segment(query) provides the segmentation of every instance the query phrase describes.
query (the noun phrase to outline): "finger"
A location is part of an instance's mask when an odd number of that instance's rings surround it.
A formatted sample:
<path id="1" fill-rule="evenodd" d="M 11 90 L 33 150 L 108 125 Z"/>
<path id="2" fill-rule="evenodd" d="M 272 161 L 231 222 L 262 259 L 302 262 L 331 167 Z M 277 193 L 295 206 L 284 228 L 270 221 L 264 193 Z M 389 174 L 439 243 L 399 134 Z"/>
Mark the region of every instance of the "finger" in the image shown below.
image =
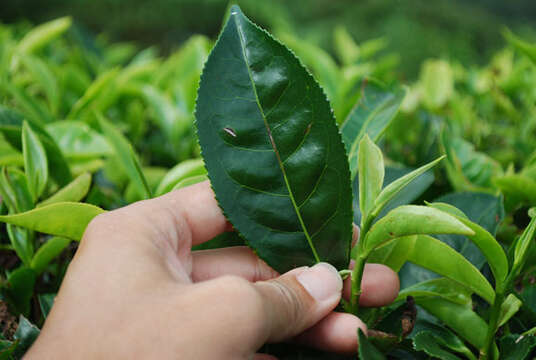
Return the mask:
<path id="1" fill-rule="evenodd" d="M 266 342 L 277 342 L 291 338 L 309 328 L 326 316 L 335 308 L 340 300 L 342 287 L 342 280 L 334 267 L 326 263 L 320 263 L 310 268 L 298 268 L 270 281 L 258 282 L 255 285 L 262 295 L 265 304 L 267 323 L 263 330 L 264 334 L 260 338 Z"/>
<path id="2" fill-rule="evenodd" d="M 386 266 L 381 264 L 366 264 L 361 284 L 362 293 L 359 300 L 360 305 L 372 307 L 375 306 L 383 306 L 392 302 L 398 294 L 400 287 L 398 275 L 393 270 Z M 343 297 L 349 300 L 351 292 L 351 279 L 349 276 L 344 283 Z M 353 269 L 353 264 L 349 267 Z"/>
<path id="3" fill-rule="evenodd" d="M 279 274 L 258 257 L 254 253 L 252 250 L 245 246 L 236 246 L 234 247 L 216 249 L 195 251 L 192 253 L 193 259 L 193 265 L 191 277 L 194 282 L 204 281 L 225 275 L 232 275 L 241 277 L 249 281 L 254 282 L 266 280 L 279 276 Z"/>
<path id="4" fill-rule="evenodd" d="M 318 323 L 298 336 L 295 340 L 299 342 L 325 351 L 351 354 L 356 352 L 358 344 L 357 335 L 357 329 L 360 328 L 366 333 L 367 327 L 360 319 L 353 315 L 348 313 L 344 313 L 332 312 Z"/>
<path id="5" fill-rule="evenodd" d="M 353 247 L 358 244 L 357 243 L 359 239 L 360 233 L 360 228 L 354 223 L 351 225 L 353 226 L 352 243 L 352 247 Z"/>

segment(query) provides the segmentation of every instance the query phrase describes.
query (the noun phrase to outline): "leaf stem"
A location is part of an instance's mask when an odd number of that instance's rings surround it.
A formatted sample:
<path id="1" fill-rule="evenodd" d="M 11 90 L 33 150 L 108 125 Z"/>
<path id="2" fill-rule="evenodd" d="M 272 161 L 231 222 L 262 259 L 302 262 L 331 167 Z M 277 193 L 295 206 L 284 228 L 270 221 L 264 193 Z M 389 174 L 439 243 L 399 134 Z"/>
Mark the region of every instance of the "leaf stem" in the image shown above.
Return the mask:
<path id="1" fill-rule="evenodd" d="M 503 289 L 499 289 L 496 293 L 495 299 L 491 308 L 490 320 L 489 320 L 485 343 L 484 342 L 484 347 L 481 351 L 480 359 L 485 360 L 493 358 L 494 349 L 493 349 L 495 334 L 497 330 L 500 315 L 501 311 L 501 307 L 505 297 Z"/>
<path id="2" fill-rule="evenodd" d="M 351 292 L 350 303 L 351 309 L 353 314 L 357 314 L 359 307 L 359 299 L 361 292 L 361 284 L 364 268 L 366 261 L 367 255 L 358 253 L 355 260 L 354 267 L 352 271 L 351 282 Z"/>

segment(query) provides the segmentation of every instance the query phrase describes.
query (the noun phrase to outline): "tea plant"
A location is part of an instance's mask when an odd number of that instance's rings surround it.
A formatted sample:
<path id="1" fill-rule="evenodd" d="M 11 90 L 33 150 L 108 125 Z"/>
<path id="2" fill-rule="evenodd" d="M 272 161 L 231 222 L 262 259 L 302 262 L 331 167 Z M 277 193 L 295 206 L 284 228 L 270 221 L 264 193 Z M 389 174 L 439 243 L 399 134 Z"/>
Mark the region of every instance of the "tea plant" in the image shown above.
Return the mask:
<path id="1" fill-rule="evenodd" d="M 424 64 L 420 79 L 408 88 L 395 83 L 397 54 L 378 55 L 386 43 L 381 38 L 359 45 L 340 27 L 333 32 L 337 58 L 281 30 L 276 33 L 315 74 L 320 86 L 293 53 L 234 8 L 207 61 L 212 42 L 196 35 L 165 59 L 152 48 L 139 51 L 131 44 L 108 44 L 73 27 L 68 17 L 32 28 L 0 25 L 0 223 L 0 261 L 4 268 L 0 278 L 0 358 L 19 358 L 38 335 L 39 327 L 48 313 L 64 273 L 89 220 L 101 212 L 207 179 L 207 172 L 223 211 L 236 229 L 202 246 L 219 247 L 245 243 L 278 272 L 324 260 L 336 266 L 344 277 L 351 276 L 351 296 L 339 309 L 359 315 L 369 325 L 369 338 L 359 333 L 359 358 L 524 359 L 536 345 L 536 308 L 534 279 L 534 211 L 535 201 L 533 145 L 534 46 L 505 31 L 519 58 L 510 47 L 498 53 L 487 67 L 468 69 L 452 62 L 430 60 Z M 399 273 L 403 288 L 394 304 L 378 309 L 359 308 L 360 286 L 364 264 L 383 263 Z M 346 357 L 287 344 L 265 346 L 264 351 L 285 358 L 337 359 Z M 360 225 L 360 241 L 352 248 L 352 221 Z M 194 129 L 194 104 L 198 92 L 195 116 L 203 158 L 200 154 Z M 452 189 L 467 192 L 447 194 Z"/>

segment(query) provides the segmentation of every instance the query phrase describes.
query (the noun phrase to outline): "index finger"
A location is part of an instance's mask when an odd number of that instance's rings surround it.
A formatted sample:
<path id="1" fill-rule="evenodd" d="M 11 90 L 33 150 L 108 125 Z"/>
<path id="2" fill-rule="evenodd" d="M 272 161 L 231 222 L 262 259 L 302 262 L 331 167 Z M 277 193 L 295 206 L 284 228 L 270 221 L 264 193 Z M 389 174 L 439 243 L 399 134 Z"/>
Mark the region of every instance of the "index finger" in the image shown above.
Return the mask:
<path id="1" fill-rule="evenodd" d="M 210 240 L 225 231 L 230 231 L 232 227 L 223 214 L 218 204 L 213 191 L 208 180 L 169 193 L 151 201 L 159 202 L 159 205 L 175 212 L 174 216 L 181 217 L 186 221 L 192 236 L 192 245 L 196 245 Z"/>

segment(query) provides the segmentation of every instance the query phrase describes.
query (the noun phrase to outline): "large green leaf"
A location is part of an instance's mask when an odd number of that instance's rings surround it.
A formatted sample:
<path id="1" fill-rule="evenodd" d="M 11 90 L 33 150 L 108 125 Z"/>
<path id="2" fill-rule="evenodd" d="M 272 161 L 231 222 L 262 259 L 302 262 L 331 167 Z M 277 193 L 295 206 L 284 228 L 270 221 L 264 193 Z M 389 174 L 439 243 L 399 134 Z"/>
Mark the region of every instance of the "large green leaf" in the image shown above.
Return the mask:
<path id="1" fill-rule="evenodd" d="M 0 222 L 4 222 L 44 233 L 68 238 L 74 240 L 80 240 L 89 222 L 96 216 L 104 212 L 103 210 L 93 205 L 83 203 L 63 202 L 55 203 L 22 213 L 18 214 L 0 216 Z"/>
<path id="2" fill-rule="evenodd" d="M 343 145 L 328 102 L 318 85 L 289 50 L 251 22 L 235 6 L 223 31 L 207 62 L 202 76 L 196 110 L 198 134 L 206 166 L 218 200 L 228 218 L 260 256 L 278 271 L 284 271 L 299 265 L 310 265 L 318 261 L 327 261 L 339 268 L 348 266 L 351 237 L 351 194 L 348 164 Z"/>
<path id="3" fill-rule="evenodd" d="M 396 115 L 405 96 L 405 90 L 401 88 L 395 88 L 393 92 L 388 91 L 371 80 L 362 87 L 362 93 L 355 106 L 342 125 L 341 130 L 343 139 L 347 149 L 353 179 L 357 171 L 357 161 L 359 144 L 364 135 L 368 134 L 371 139 L 375 141 L 380 137 Z"/>
<path id="4" fill-rule="evenodd" d="M 24 122 L 22 129 L 22 140 L 25 172 L 28 184 L 28 187 L 32 195 L 34 203 L 36 203 L 46 187 L 48 179 L 48 163 L 45 150 L 37 135 L 33 131 L 30 127 L 27 122 Z"/>
<path id="5" fill-rule="evenodd" d="M 501 359 L 504 360 L 515 360 L 528 359 L 532 349 L 536 346 L 536 336 L 522 336 L 515 334 L 509 334 L 500 339 Z M 535 62 L 536 60 L 536 54 L 535 56 Z"/>

